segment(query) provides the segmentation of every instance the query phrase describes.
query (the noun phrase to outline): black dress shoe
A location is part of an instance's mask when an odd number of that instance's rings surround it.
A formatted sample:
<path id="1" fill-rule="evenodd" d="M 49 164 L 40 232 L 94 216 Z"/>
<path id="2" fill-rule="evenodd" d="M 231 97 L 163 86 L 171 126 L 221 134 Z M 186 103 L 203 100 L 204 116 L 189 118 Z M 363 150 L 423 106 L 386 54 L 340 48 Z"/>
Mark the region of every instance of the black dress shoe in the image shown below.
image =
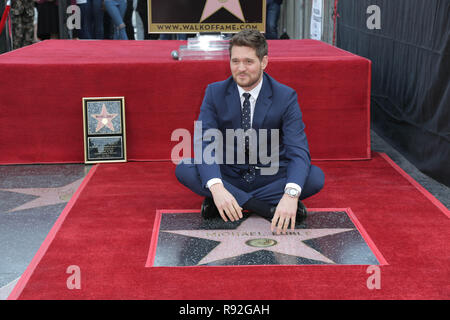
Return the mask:
<path id="1" fill-rule="evenodd" d="M 298 201 L 298 205 L 296 217 L 296 223 L 298 222 L 302 222 L 307 216 L 307 210 L 303 203 L 299 200 Z"/>
<path id="2" fill-rule="evenodd" d="M 201 208 L 201 215 L 203 218 L 204 219 L 210 219 L 218 217 L 220 217 L 220 214 L 212 198 L 206 197 L 203 202 Z"/>

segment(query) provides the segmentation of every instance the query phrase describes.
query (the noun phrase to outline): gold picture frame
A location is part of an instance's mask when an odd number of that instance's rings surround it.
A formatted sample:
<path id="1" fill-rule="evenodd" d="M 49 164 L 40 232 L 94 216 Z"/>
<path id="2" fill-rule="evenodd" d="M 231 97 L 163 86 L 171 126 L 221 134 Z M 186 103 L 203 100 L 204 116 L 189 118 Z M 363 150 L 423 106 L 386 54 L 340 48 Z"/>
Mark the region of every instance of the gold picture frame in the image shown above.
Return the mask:
<path id="1" fill-rule="evenodd" d="M 226 1 L 206 0 L 203 4 L 199 1 L 192 3 L 194 1 L 174 0 L 147 0 L 148 29 L 147 33 L 169 34 L 188 33 L 192 34 L 203 33 L 235 33 L 247 29 L 251 29 L 258 30 L 264 34 L 266 31 L 266 0 Z M 236 3 L 237 7 L 231 5 L 232 1 Z M 242 3 L 246 4 L 244 7 Z M 206 10 L 207 7 L 211 9 Z M 155 12 L 156 16 L 152 13 Z"/>
<path id="2" fill-rule="evenodd" d="M 125 97 L 87 97 L 82 98 L 83 120 L 84 148 L 84 160 L 85 164 L 119 162 L 127 162 L 125 111 Z"/>

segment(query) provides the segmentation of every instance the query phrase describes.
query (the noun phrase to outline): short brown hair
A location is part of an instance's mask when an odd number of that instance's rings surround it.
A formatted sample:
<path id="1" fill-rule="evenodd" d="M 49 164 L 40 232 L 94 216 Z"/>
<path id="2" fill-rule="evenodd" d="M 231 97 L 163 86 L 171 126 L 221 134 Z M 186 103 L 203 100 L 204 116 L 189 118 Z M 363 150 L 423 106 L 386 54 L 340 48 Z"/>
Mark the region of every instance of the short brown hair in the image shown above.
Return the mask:
<path id="1" fill-rule="evenodd" d="M 268 47 L 267 42 L 263 34 L 262 34 L 257 30 L 246 29 L 236 34 L 231 38 L 229 46 L 229 52 L 231 58 L 231 51 L 233 46 L 244 46 L 254 48 L 257 56 L 261 62 L 262 58 L 268 54 Z"/>

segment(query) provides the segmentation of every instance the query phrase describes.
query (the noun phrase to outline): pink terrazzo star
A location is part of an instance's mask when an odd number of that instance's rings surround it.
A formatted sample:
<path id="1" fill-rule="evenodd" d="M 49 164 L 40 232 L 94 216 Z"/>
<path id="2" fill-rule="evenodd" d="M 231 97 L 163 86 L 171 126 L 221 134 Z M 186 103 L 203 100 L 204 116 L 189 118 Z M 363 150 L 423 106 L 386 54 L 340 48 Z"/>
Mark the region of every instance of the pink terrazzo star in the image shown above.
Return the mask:
<path id="1" fill-rule="evenodd" d="M 102 128 L 105 126 L 108 127 L 111 131 L 115 131 L 112 121 L 118 114 L 112 114 L 108 113 L 107 109 L 105 104 L 103 104 L 102 109 L 100 114 L 92 114 L 91 116 L 95 119 L 97 120 L 97 124 L 96 131 L 97 132 Z"/>
<path id="2" fill-rule="evenodd" d="M 305 244 L 303 241 L 354 230 L 351 228 L 334 228 L 312 229 L 296 229 L 292 231 L 288 231 L 286 235 L 274 235 L 270 230 L 270 223 L 264 219 L 256 216 L 252 216 L 247 219 L 236 229 L 232 230 L 228 229 L 220 230 L 215 229 L 211 230 L 165 230 L 162 232 L 172 233 L 192 237 L 218 241 L 219 243 L 216 247 L 199 261 L 198 265 L 207 264 L 212 262 L 262 250 L 266 250 L 292 256 L 305 258 L 331 264 L 335 264 L 335 262 L 314 249 Z"/>
<path id="3" fill-rule="evenodd" d="M 200 22 L 204 21 L 206 19 L 216 12 L 222 8 L 226 9 L 231 13 L 244 22 L 245 22 L 245 19 L 240 5 L 239 0 L 207 0 L 202 15 Z"/>

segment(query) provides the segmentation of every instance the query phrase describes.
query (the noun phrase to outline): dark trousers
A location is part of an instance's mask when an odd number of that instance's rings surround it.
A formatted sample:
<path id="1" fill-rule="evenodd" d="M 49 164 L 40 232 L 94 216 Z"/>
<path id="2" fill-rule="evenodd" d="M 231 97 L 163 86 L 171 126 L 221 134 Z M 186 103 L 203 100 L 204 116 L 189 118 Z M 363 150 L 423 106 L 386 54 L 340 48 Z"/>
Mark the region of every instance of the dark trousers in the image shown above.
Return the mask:
<path id="1" fill-rule="evenodd" d="M 278 22 L 280 14 L 280 3 L 277 2 L 279 1 L 273 0 L 267 0 L 266 3 L 266 39 L 278 39 Z"/>
<path id="2" fill-rule="evenodd" d="M 226 175 L 222 170 L 222 181 L 226 189 L 233 195 L 240 206 L 247 202 L 252 197 L 271 204 L 272 205 L 277 205 L 283 195 L 287 181 L 285 168 L 280 168 L 279 172 L 269 180 L 260 178 L 258 182 L 258 174 L 254 183 L 250 184 L 244 181 L 242 177 Z M 207 187 L 202 184 L 196 165 L 189 161 L 182 161 L 177 165 L 175 174 L 179 181 L 193 192 L 201 196 L 208 197 L 212 197 L 211 193 Z M 302 190 L 300 198 L 302 200 L 307 198 L 317 193 L 323 188 L 324 182 L 324 172 L 318 167 L 311 164 L 310 172 L 306 182 Z"/>

